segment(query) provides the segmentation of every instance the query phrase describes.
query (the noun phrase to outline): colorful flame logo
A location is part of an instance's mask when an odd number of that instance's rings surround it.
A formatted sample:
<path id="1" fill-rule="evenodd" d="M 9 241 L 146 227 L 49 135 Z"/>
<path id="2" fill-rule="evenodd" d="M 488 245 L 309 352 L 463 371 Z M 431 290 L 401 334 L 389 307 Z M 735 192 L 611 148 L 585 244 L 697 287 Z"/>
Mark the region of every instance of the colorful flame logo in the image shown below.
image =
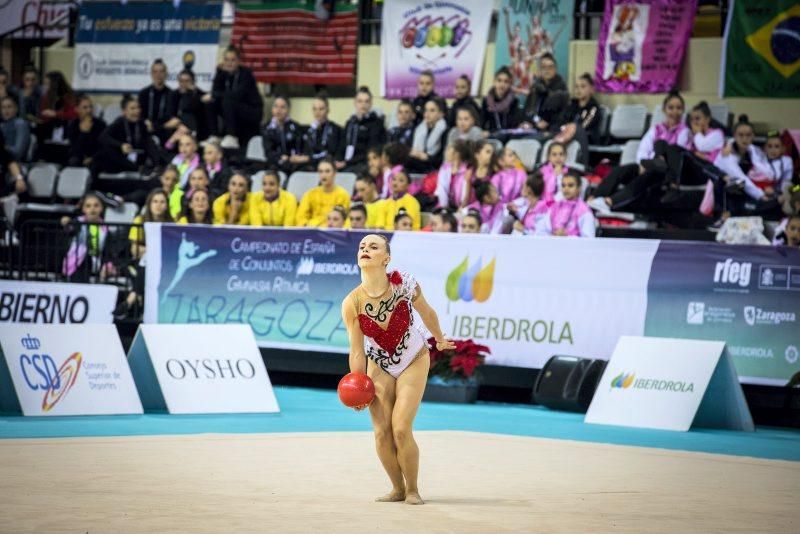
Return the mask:
<path id="1" fill-rule="evenodd" d="M 67 394 L 74 384 L 77 378 L 82 361 L 81 353 L 76 352 L 66 359 L 58 370 L 58 380 L 54 381 L 61 386 L 56 389 L 52 384 L 46 391 L 42 403 L 42 412 L 48 412 Z"/>
<path id="2" fill-rule="evenodd" d="M 625 389 L 631 386 L 635 378 L 635 373 L 631 373 L 627 374 L 626 373 L 622 373 L 612 379 L 611 384 L 611 388 L 621 388 Z"/>
<path id="3" fill-rule="evenodd" d="M 494 257 L 483 269 L 480 257 L 470 268 L 468 255 L 448 276 L 445 288 L 446 295 L 450 301 L 462 300 L 468 302 L 474 300 L 478 302 L 484 302 L 490 297 L 493 287 L 493 280 L 496 260 Z"/>

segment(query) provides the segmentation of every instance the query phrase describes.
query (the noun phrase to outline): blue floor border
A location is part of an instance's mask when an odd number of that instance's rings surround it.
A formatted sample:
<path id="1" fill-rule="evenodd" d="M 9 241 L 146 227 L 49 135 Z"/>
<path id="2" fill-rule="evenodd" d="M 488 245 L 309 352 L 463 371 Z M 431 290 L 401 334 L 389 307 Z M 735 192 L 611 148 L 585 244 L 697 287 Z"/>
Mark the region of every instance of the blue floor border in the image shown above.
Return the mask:
<path id="1" fill-rule="evenodd" d="M 688 432 L 678 432 L 585 424 L 582 415 L 548 410 L 539 406 L 486 403 L 481 402 L 473 405 L 423 403 L 415 422 L 415 430 L 456 430 L 647 447 L 794 461 L 800 461 L 800 430 L 760 427 L 753 433 L 706 429 L 694 429 Z M 0 438 L 37 438 L 200 434 L 205 433 L 270 433 L 340 431 L 371 431 L 369 415 L 365 412 L 357 413 L 341 406 L 335 391 L 276 386 L 275 391 L 282 413 L 276 414 L 179 415 L 153 414 L 134 416 L 23 417 L 19 416 L 0 416 Z"/>

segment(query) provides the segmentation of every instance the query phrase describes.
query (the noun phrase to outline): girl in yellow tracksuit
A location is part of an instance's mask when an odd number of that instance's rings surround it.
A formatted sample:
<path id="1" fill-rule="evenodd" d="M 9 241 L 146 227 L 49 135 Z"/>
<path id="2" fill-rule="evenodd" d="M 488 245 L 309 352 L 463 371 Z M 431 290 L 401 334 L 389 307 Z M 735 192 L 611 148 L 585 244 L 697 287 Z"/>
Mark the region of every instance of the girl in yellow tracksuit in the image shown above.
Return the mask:
<path id="1" fill-rule="evenodd" d="M 249 179 L 242 174 L 236 173 L 231 176 L 228 185 L 228 191 L 215 200 L 213 204 L 213 224 L 246 225 L 250 224 L 250 191 Z"/>
<path id="2" fill-rule="evenodd" d="M 395 226 L 395 217 L 401 209 L 405 210 L 407 215 L 411 217 L 413 230 L 420 230 L 421 226 L 421 209 L 418 200 L 407 192 L 410 184 L 408 176 L 403 172 L 397 172 L 392 175 L 391 182 L 391 196 L 383 201 L 380 208 L 382 213 L 380 217 L 381 227 L 387 230 L 394 230 Z"/>
<path id="3" fill-rule="evenodd" d="M 295 226 L 297 207 L 296 197 L 291 193 L 280 188 L 278 174 L 273 171 L 266 171 L 262 179 L 263 193 L 252 193 L 250 201 L 250 225 L 255 226 Z"/>
<path id="4" fill-rule="evenodd" d="M 327 227 L 327 215 L 336 206 L 341 206 L 347 213 L 350 203 L 350 195 L 345 189 L 335 184 L 336 171 L 332 160 L 325 158 L 318 165 L 319 181 L 320 185 L 309 190 L 303 195 L 297 212 L 296 221 L 296 226 L 319 227 Z"/>

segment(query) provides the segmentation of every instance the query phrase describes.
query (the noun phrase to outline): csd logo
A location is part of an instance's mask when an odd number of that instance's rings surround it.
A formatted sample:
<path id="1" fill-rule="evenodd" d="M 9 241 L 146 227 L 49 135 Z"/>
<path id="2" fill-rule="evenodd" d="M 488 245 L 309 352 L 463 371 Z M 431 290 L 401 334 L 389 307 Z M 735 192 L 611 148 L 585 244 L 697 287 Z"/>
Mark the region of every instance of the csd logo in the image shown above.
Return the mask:
<path id="1" fill-rule="evenodd" d="M 30 389 L 36 391 L 44 391 L 42 403 L 42 411 L 46 412 L 51 410 L 69 391 L 76 382 L 83 357 L 77 352 L 69 356 L 59 368 L 51 356 L 44 354 L 20 354 L 20 367 L 24 380 Z"/>

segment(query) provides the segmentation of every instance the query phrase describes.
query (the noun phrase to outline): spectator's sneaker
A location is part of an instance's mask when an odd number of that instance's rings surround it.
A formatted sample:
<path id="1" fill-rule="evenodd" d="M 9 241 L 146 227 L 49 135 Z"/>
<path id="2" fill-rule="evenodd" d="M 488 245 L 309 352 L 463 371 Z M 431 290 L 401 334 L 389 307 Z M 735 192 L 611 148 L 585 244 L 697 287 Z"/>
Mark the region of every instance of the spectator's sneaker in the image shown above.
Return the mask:
<path id="1" fill-rule="evenodd" d="M 588 206 L 600 213 L 606 214 L 611 212 L 611 208 L 607 203 L 604 197 L 597 197 L 587 202 Z"/>
<path id="2" fill-rule="evenodd" d="M 707 227 L 708 230 L 713 232 L 717 232 L 720 230 L 723 225 L 725 221 L 725 219 L 721 218 L 711 225 Z"/>
<path id="3" fill-rule="evenodd" d="M 647 171 L 656 171 L 664 174 L 667 170 L 667 164 L 665 160 L 661 158 L 653 158 L 655 159 L 643 160 L 641 162 L 642 167 Z"/>
<path id="4" fill-rule="evenodd" d="M 681 198 L 680 191 L 676 189 L 670 189 L 662 196 L 661 200 L 661 204 L 672 204 L 676 202 Z"/>
<path id="5" fill-rule="evenodd" d="M 226 135 L 222 140 L 220 144 L 221 148 L 226 149 L 239 149 L 240 147 L 239 143 L 238 138 L 230 135 Z"/>

